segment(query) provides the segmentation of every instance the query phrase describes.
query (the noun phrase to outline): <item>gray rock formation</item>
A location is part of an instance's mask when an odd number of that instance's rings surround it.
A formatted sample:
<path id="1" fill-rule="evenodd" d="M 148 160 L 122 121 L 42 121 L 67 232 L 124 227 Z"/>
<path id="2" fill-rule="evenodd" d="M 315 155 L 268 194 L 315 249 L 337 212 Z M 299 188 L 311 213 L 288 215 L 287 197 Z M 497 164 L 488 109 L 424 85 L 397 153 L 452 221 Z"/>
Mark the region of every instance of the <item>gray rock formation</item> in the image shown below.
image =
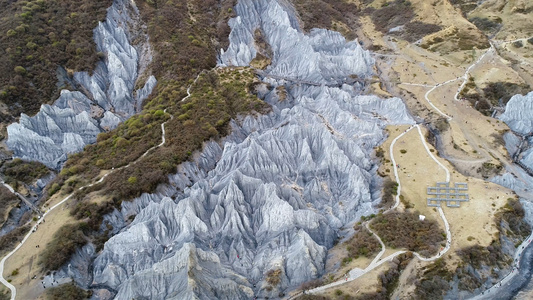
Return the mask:
<path id="1" fill-rule="evenodd" d="M 138 12 L 133 1 L 116 0 L 108 10 L 106 21 L 99 24 L 94 33 L 97 50 L 106 54 L 106 60 L 98 63 L 92 76 L 85 72 L 74 73 L 73 82 L 79 91 L 63 90 L 53 105 L 43 105 L 39 113 L 32 117 L 22 114 L 19 122 L 9 125 L 7 145 L 19 157 L 30 160 L 37 160 L 52 168 L 58 168 L 66 159 L 67 154 L 81 151 L 86 144 L 95 142 L 97 134 L 114 128 L 121 122 L 140 110 L 142 102 L 151 92 L 156 83 L 155 77 L 150 76 L 142 88 L 135 92 L 135 86 L 140 70 L 152 57 L 146 35 L 139 44 L 132 46 L 130 41 L 134 40 L 129 33 L 129 28 L 140 23 Z"/>
<path id="2" fill-rule="evenodd" d="M 516 95 L 511 98 L 507 104 L 505 111 L 499 118 L 503 121 L 510 127 L 511 131 L 505 134 L 504 137 L 505 143 L 511 157 L 525 169 L 532 177 L 533 175 L 533 92 L 530 92 L 527 96 Z"/>
<path id="3" fill-rule="evenodd" d="M 506 106 L 505 112 L 499 118 L 506 123 L 512 130 L 518 133 L 525 135 L 533 132 L 533 91 L 526 96 L 518 95 L 513 96 L 509 101 Z"/>
<path id="4" fill-rule="evenodd" d="M 115 299 L 147 298 L 152 299 L 249 299 L 255 296 L 277 298 L 279 294 L 323 273 L 327 251 L 333 244 L 340 228 L 351 225 L 363 215 L 375 212 L 373 205 L 380 199 L 376 162 L 371 159 L 373 148 L 384 140 L 384 126 L 391 124 L 414 124 L 401 100 L 396 98 L 388 99 L 361 95 L 358 85 L 341 84 L 345 77 L 352 74 L 362 77 L 369 75 L 372 69 L 371 56 L 355 42 L 346 42 L 340 34 L 325 30 L 314 30 L 308 35 L 302 33 L 290 8 L 275 1 L 240 0 L 236 8 L 238 17 L 231 21 L 230 48 L 220 56 L 220 65 L 247 65 L 256 54 L 250 35 L 260 26 L 273 50 L 274 59 L 264 75 L 265 84 L 258 95 L 274 107 L 268 115 L 246 117 L 232 123 L 233 131 L 222 144 L 208 143 L 194 161 L 182 164 L 168 185 L 161 186 L 156 194 L 144 195 L 130 203 L 123 203 L 123 209 L 106 216 L 105 221 L 121 231 L 108 241 L 93 263 L 93 287 L 106 288 L 116 294 Z M 279 270 L 279 284 L 270 283 L 267 273 L 272 270 Z M 285 86 L 287 97 L 280 102 L 277 86 Z M 316 83 L 337 85 L 332 87 Z M 135 214 L 133 222 L 127 221 Z"/>
<path id="5" fill-rule="evenodd" d="M 229 21 L 231 29 L 230 38 L 231 44 L 227 50 L 220 53 L 220 65 L 228 65 L 247 66 L 256 55 L 254 36 L 255 30 L 260 29 L 263 33 L 273 52 L 272 63 L 267 69 L 268 74 L 273 77 L 279 77 L 298 81 L 335 84 L 345 81 L 348 76 L 353 75 L 370 74 L 373 61 L 369 53 L 363 50 L 356 41 L 347 42 L 340 33 L 323 29 L 314 29 L 307 35 L 303 33 L 292 10 L 282 3 L 267 0 L 255 1 L 240 1 L 235 8 L 237 17 Z"/>

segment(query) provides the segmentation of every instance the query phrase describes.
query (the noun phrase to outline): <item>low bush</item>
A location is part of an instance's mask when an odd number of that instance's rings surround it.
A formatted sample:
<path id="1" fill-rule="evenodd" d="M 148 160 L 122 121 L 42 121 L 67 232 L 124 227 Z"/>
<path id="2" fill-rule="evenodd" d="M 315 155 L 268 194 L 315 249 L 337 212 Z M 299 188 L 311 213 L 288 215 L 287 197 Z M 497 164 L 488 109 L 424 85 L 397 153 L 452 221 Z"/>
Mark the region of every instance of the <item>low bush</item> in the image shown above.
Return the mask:
<path id="1" fill-rule="evenodd" d="M 11 121 L 22 112 L 31 115 L 37 112 L 41 104 L 57 98 L 60 88 L 65 88 L 66 84 L 62 82 L 58 83 L 57 69 L 61 67 L 76 71 L 91 71 L 99 59 L 93 37 L 93 29 L 97 27 L 98 21 L 105 20 L 106 10 L 111 4 L 111 0 L 96 1 L 84 0 L 75 1 L 53 0 L 36 0 L 20 1 L 0 0 L 0 100 L 9 106 L 9 110 L 6 121 Z"/>
<path id="2" fill-rule="evenodd" d="M 272 286 L 278 286 L 281 281 L 281 276 L 282 272 L 281 269 L 277 269 L 273 270 L 269 270 L 266 274 L 266 281 Z"/>
<path id="3" fill-rule="evenodd" d="M 299 288 L 302 290 L 308 290 L 313 289 L 320 286 L 324 285 L 324 281 L 321 279 L 317 279 L 302 283 Z"/>
<path id="4" fill-rule="evenodd" d="M 64 225 L 55 233 L 54 233 L 52 241 L 48 243 L 41 257 L 40 262 L 45 270 L 57 270 L 70 260 L 71 256 L 75 253 L 76 249 L 86 244 L 87 240 L 80 228 L 79 224 L 75 223 L 76 224 L 70 224 Z"/>
<path id="5" fill-rule="evenodd" d="M 487 18 L 474 17 L 469 19 L 469 21 L 482 31 L 489 34 L 494 33 L 501 27 L 501 19 L 498 21 L 500 21 L 498 24 L 497 20 L 491 20 Z"/>
<path id="6" fill-rule="evenodd" d="M 519 241 L 524 239 L 531 234 L 531 226 L 524 220 L 525 212 L 519 200 L 513 198 L 509 198 L 506 205 L 497 212 L 495 217 L 495 221 L 499 229 L 500 233 L 506 233 L 506 235 L 511 235 L 510 238 L 516 237 Z M 507 226 L 510 230 L 506 230 Z"/>
<path id="7" fill-rule="evenodd" d="M 443 28 L 435 24 L 424 23 L 419 21 L 415 21 L 405 24 L 403 30 L 391 33 L 397 35 L 402 38 L 411 43 L 417 41 L 421 39 L 425 36 L 439 31 Z"/>
<path id="8" fill-rule="evenodd" d="M 410 2 L 406 0 L 397 0 L 385 3 L 388 5 L 382 7 L 378 9 L 368 9 L 376 30 L 380 31 L 384 33 L 388 33 L 390 29 L 399 26 L 407 24 L 414 18 L 415 14 Z"/>
<path id="9" fill-rule="evenodd" d="M 345 37 L 351 40 L 356 38 L 355 30 L 357 25 L 357 14 L 361 11 L 356 4 L 347 1 L 327 0 L 291 0 L 290 2 L 294 5 L 300 18 L 303 22 L 305 31 L 314 28 L 325 28 L 341 32 Z M 346 25 L 346 28 L 338 27 L 334 23 L 338 23 Z"/>
<path id="10" fill-rule="evenodd" d="M 390 299 L 399 282 L 399 278 L 402 272 L 407 266 L 414 256 L 411 252 L 407 252 L 399 255 L 392 260 L 389 264 L 390 268 L 379 275 L 378 280 L 379 278 L 380 285 L 375 292 L 371 293 L 365 293 L 352 299 L 363 300 L 386 300 Z"/>
<path id="11" fill-rule="evenodd" d="M 385 180 L 384 178 L 382 200 L 379 205 L 379 207 L 383 207 L 387 208 L 391 206 L 392 206 L 395 201 L 395 197 L 398 193 L 398 183 L 386 178 Z"/>
<path id="12" fill-rule="evenodd" d="M 0 185 L 0 224 L 2 224 L 5 222 L 7 213 L 7 209 L 9 209 L 14 205 L 20 202 L 20 199 L 14 194 L 10 192 L 7 188 L 2 185 Z"/>
<path id="13" fill-rule="evenodd" d="M 357 231 L 354 236 L 344 243 L 346 247 L 348 254 L 347 258 L 351 258 L 356 259 L 362 256 L 369 258 L 373 257 L 376 254 L 381 250 L 381 246 L 378 240 L 374 237 L 372 233 L 368 231 L 365 227 L 360 225 L 356 225 L 356 229 Z"/>
<path id="14" fill-rule="evenodd" d="M 517 94 L 525 95 L 531 90 L 529 85 L 523 84 L 517 84 L 509 82 L 490 82 L 483 90 L 483 96 L 489 100 L 492 105 L 505 105 L 509 101 L 511 97 Z"/>
<path id="15" fill-rule="evenodd" d="M 303 294 L 294 299 L 299 300 L 331 300 L 331 298 L 329 297 L 318 295 L 307 294 Z"/>
<path id="16" fill-rule="evenodd" d="M 11 250 L 15 248 L 15 247 L 24 237 L 30 229 L 30 225 L 26 225 L 17 228 L 6 234 L 1 237 L 0 238 L 0 252 L 6 252 Z"/>
<path id="17" fill-rule="evenodd" d="M 45 293 L 45 299 L 48 300 L 63 300 L 61 299 L 78 300 L 89 299 L 93 293 L 91 291 L 87 291 L 80 288 L 72 282 L 68 282 L 70 283 L 63 284 L 57 287 L 48 288 Z"/>

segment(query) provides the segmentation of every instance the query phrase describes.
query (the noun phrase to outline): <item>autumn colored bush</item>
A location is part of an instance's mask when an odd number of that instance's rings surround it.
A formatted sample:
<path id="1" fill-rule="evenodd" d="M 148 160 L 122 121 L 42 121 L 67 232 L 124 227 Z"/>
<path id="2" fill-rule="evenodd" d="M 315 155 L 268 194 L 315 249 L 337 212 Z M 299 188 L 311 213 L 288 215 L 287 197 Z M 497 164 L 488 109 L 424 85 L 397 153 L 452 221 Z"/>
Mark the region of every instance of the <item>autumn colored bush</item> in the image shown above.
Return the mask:
<path id="1" fill-rule="evenodd" d="M 377 234 L 388 247 L 395 248 L 405 248 L 409 250 L 418 252 L 422 255 L 430 256 L 436 254 L 441 246 L 445 241 L 445 234 L 436 221 L 426 219 L 422 221 L 419 218 L 419 212 L 394 212 L 383 214 L 378 214 L 370 224 L 370 228 Z"/>

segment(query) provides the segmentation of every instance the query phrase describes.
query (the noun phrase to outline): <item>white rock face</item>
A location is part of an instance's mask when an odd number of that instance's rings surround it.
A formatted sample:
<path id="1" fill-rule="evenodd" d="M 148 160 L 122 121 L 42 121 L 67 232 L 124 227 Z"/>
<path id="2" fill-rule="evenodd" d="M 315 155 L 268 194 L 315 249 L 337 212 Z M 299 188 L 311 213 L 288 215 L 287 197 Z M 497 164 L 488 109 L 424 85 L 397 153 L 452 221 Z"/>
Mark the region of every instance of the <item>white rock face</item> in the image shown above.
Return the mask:
<path id="1" fill-rule="evenodd" d="M 516 95 L 511 98 L 507 104 L 505 112 L 499 118 L 506 123 L 512 130 L 521 134 L 528 134 L 533 132 L 533 92 L 531 92 L 525 96 L 520 95 Z"/>
<path id="2" fill-rule="evenodd" d="M 296 80 L 331 84 L 340 82 L 348 76 L 354 74 L 369 74 L 372 70 L 373 60 L 368 52 L 363 50 L 356 41 L 347 42 L 340 33 L 323 29 L 313 29 L 309 35 L 305 35 L 298 26 L 296 19 L 290 10 L 285 6 L 276 1 L 262 0 L 243 0 L 238 2 L 235 10 L 238 16 L 229 22 L 231 29 L 230 38 L 231 44 L 227 50 L 220 55 L 220 64 L 224 66 L 247 66 L 256 55 L 256 50 L 254 46 L 254 33 L 256 29 L 261 29 L 274 54 L 271 66 L 266 69 L 269 75 L 282 77 Z"/>
<path id="3" fill-rule="evenodd" d="M 252 299 L 256 296 L 276 298 L 283 292 L 321 275 L 324 271 L 327 249 L 332 246 L 341 227 L 350 226 L 363 215 L 375 212 L 373 206 L 379 199 L 380 180 L 376 173 L 377 165 L 371 158 L 373 148 L 384 140 L 383 128 L 390 124 L 415 124 L 401 100 L 359 95 L 359 87 L 340 84 L 345 76 L 352 74 L 364 77 L 373 69 L 370 55 L 355 42 L 347 42 L 337 33 L 316 29 L 307 36 L 297 28 L 291 10 L 275 1 L 259 1 L 241 0 L 236 7 L 237 17 L 231 21 L 230 47 L 220 58 L 221 65 L 247 65 L 256 54 L 250 34 L 260 25 L 276 57 L 264 76 L 273 89 L 263 88 L 259 96 L 274 107 L 268 115 L 247 117 L 233 124 L 232 134 L 222 144 L 208 143 L 195 161 L 182 164 L 168 185 L 161 186 L 156 194 L 144 195 L 133 202 L 123 203 L 123 211 L 109 214 L 105 220 L 116 228 L 124 228 L 107 242 L 102 252 L 93 263 L 93 286 L 114 291 L 116 299 Z M 266 278 L 267 271 L 281 269 L 279 285 L 271 287 Z M 275 88 L 284 85 L 288 96 L 281 102 Z M 335 83 L 342 87 L 315 86 L 317 82 L 325 84 Z M 133 222 L 125 227 L 127 218 L 137 213 Z M 295 82 L 294 77 L 313 83 Z"/>
<path id="4" fill-rule="evenodd" d="M 138 12 L 133 1 L 115 0 L 112 6 L 108 9 L 106 21 L 100 23 L 94 31 L 94 36 L 98 51 L 105 53 L 107 57 L 105 61 L 98 64 L 92 76 L 85 72 L 74 73 L 74 82 L 80 86 L 80 91 L 71 91 L 63 90 L 60 97 L 55 101 L 54 105 L 43 105 L 39 113 L 32 117 L 22 114 L 19 123 L 15 123 L 8 126 L 8 136 L 7 145 L 19 157 L 31 160 L 37 160 L 52 168 L 58 168 L 66 159 L 67 154 L 80 151 L 86 144 L 95 142 L 97 134 L 103 131 L 112 129 L 139 110 L 143 100 L 147 98 L 157 81 L 153 76 L 149 77 L 143 88 L 135 92 L 134 87 L 138 76 L 139 60 L 148 60 L 152 57 L 139 57 L 139 52 L 136 48 L 142 49 L 141 53 L 149 53 L 143 49 L 149 47 L 147 38 L 140 44 L 135 47 L 131 45 L 128 31 L 131 24 L 139 22 Z"/>
<path id="5" fill-rule="evenodd" d="M 530 92 L 527 96 L 517 95 L 513 96 L 506 105 L 506 110 L 499 118 L 509 126 L 513 132 L 507 133 L 504 137 L 508 151 L 512 155 L 516 155 L 521 164 L 525 167 L 533 171 L 533 137 L 531 137 L 533 130 L 533 92 Z"/>

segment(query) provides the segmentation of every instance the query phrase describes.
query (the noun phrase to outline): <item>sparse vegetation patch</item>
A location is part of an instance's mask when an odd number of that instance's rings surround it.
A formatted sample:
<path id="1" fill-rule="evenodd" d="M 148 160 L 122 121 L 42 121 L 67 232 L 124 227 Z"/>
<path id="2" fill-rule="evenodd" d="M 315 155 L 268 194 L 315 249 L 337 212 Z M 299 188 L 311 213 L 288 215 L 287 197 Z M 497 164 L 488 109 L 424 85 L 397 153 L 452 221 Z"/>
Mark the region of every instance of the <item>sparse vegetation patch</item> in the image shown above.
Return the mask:
<path id="1" fill-rule="evenodd" d="M 385 180 L 384 178 L 383 189 L 383 193 L 382 200 L 379 205 L 379 207 L 383 207 L 387 208 L 391 206 L 395 202 L 394 198 L 398 193 L 398 183 L 393 181 L 388 178 L 386 178 Z"/>
<path id="2" fill-rule="evenodd" d="M 427 219 L 423 221 L 419 220 L 419 212 L 392 212 L 384 214 L 378 214 L 370 224 L 370 228 L 377 234 L 388 247 L 394 248 L 405 248 L 411 251 L 415 251 L 425 256 L 433 255 L 437 253 L 444 242 L 446 236 L 443 230 L 441 229 L 436 221 Z"/>
<path id="3" fill-rule="evenodd" d="M 54 235 L 52 241 L 48 243 L 42 255 L 40 262 L 45 270 L 57 270 L 67 262 L 71 257 L 75 253 L 76 249 L 86 244 L 87 240 L 77 224 L 69 224 L 61 227 Z"/>
<path id="4" fill-rule="evenodd" d="M 4 223 L 6 219 L 7 209 L 11 208 L 11 207 L 20 202 L 20 199 L 14 194 L 10 192 L 7 188 L 2 185 L 0 185 L 0 224 Z"/>
<path id="5" fill-rule="evenodd" d="M 304 24 L 304 29 L 309 30 L 313 28 L 325 28 L 341 32 L 346 38 L 351 40 L 356 38 L 355 31 L 354 31 L 356 24 L 356 17 L 360 10 L 356 4 L 347 1 L 327 0 L 292 0 L 290 1 L 296 9 L 297 13 Z M 346 25 L 345 27 L 338 26 L 336 23 Z"/>
<path id="6" fill-rule="evenodd" d="M 399 26 L 406 25 L 414 18 L 415 14 L 410 1 L 404 0 L 394 0 L 396 1 L 387 2 L 379 9 L 367 8 L 366 12 L 370 13 L 375 29 L 384 33 L 388 33 L 390 29 Z M 417 25 L 412 26 L 416 27 Z"/>
<path id="7" fill-rule="evenodd" d="M 356 259 L 361 256 L 371 258 L 381 250 L 381 246 L 378 240 L 374 237 L 372 233 L 365 228 L 364 226 L 360 225 L 356 225 L 355 228 L 356 232 L 352 238 L 345 242 L 345 244 L 348 254 L 348 256 L 343 259 L 343 263 L 345 264 L 349 263 L 352 259 Z"/>
<path id="8" fill-rule="evenodd" d="M 453 279 L 453 273 L 448 268 L 445 262 L 441 257 L 434 262 L 428 265 L 422 270 L 418 271 L 418 279 L 415 283 L 414 299 L 443 299 L 443 297 L 450 288 L 449 282 Z"/>
<path id="9" fill-rule="evenodd" d="M 64 299 L 77 300 L 89 299 L 93 293 L 91 291 L 87 291 L 80 288 L 72 282 L 69 283 L 63 284 L 59 286 L 46 289 L 45 298 L 47 300 L 60 300 Z"/>
<path id="10" fill-rule="evenodd" d="M 407 266 L 411 262 L 413 255 L 410 251 L 399 255 L 392 260 L 389 264 L 390 268 L 386 271 L 379 275 L 379 281 L 381 285 L 377 288 L 376 292 L 372 293 L 366 293 L 350 299 L 363 300 L 361 299 L 384 300 L 391 299 L 391 297 L 398 285 L 401 273 Z"/>

